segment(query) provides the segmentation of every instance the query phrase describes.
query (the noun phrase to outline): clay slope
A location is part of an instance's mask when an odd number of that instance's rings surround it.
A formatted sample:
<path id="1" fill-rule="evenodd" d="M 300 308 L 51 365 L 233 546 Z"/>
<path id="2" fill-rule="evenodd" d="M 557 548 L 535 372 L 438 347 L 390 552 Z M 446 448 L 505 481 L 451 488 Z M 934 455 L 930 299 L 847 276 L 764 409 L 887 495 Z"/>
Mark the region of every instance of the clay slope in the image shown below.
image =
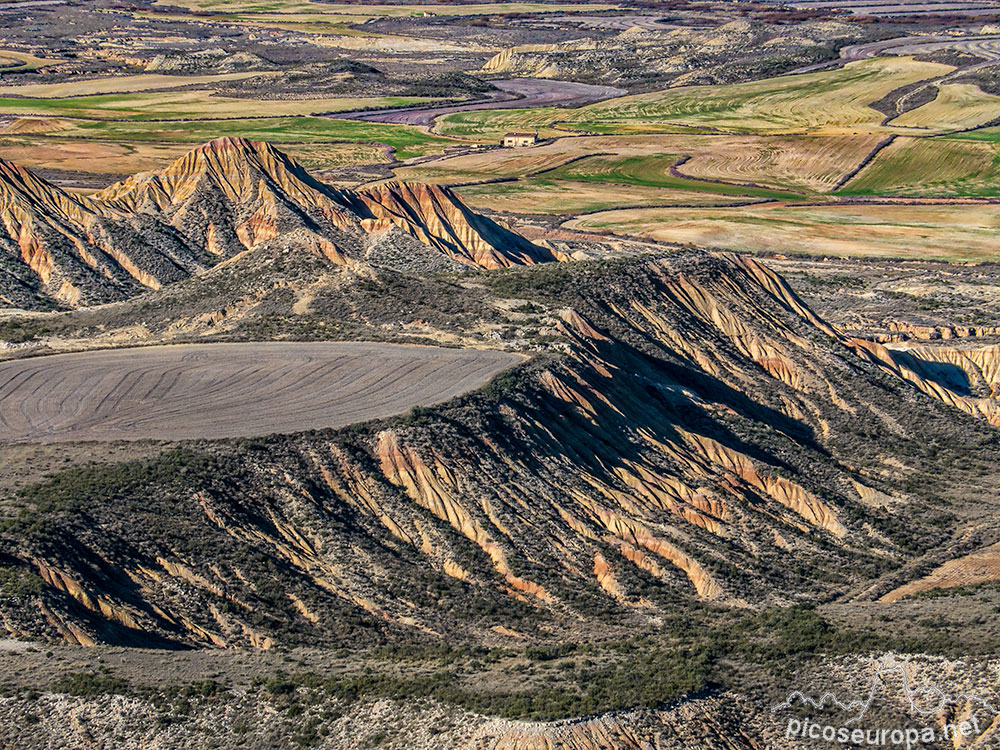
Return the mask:
<path id="1" fill-rule="evenodd" d="M 472 211 L 446 188 L 423 184 L 389 183 L 368 190 L 352 191 L 333 188 L 313 178 L 302 166 L 270 144 L 237 138 L 222 138 L 201 146 L 159 172 L 136 175 L 93 196 L 96 202 L 122 210 L 155 214 L 185 234 L 194 243 L 202 242 L 208 251 L 226 257 L 303 227 L 317 234 L 317 241 L 337 242 L 337 232 L 361 231 L 369 235 L 395 226 L 462 263 L 489 268 L 554 260 L 555 256 Z"/>
<path id="2" fill-rule="evenodd" d="M 440 186 L 417 183 L 386 183 L 356 193 L 361 205 L 357 211 L 361 216 L 371 215 L 361 222 L 370 232 L 396 225 L 422 242 L 436 248 L 459 262 L 490 269 L 568 259 L 563 256 L 537 246 L 493 221 L 472 211 L 453 192 Z"/>
<path id="3" fill-rule="evenodd" d="M 203 145 L 159 171 L 135 175 L 88 198 L 75 198 L 15 165 L 0 161 L 0 213 L 6 232 L 0 270 L 0 300 L 11 306 L 36 307 L 45 300 L 71 307 L 127 298 L 146 288 L 156 288 L 268 243 L 291 244 L 345 265 L 364 236 L 397 228 L 464 265 L 492 268 L 557 260 L 557 256 L 468 209 L 453 193 L 442 187 L 391 183 L 361 192 L 338 190 L 315 180 L 301 165 L 267 143 L 225 138 Z"/>
<path id="4" fill-rule="evenodd" d="M 923 392 L 963 411 L 983 418 L 994 425 L 1000 426 L 1000 348 L 996 344 L 977 347 L 973 343 L 962 346 L 888 346 L 861 339 L 853 339 L 849 342 L 862 355 L 881 365 L 894 374 L 912 383 Z"/>
<path id="5" fill-rule="evenodd" d="M 72 306 L 86 302 L 104 302 L 129 296 L 147 288 L 159 288 L 163 283 L 185 277 L 199 267 L 198 254 L 170 230 L 141 217 L 132 217 L 113 210 L 97 210 L 89 201 L 73 197 L 16 164 L 0 159 L 0 218 L 3 228 L 0 238 L 0 305 L 14 307 L 31 307 L 42 301 Z"/>
<path id="6" fill-rule="evenodd" d="M 84 642 L 165 642 L 225 646 L 377 640 L 403 630 L 493 643 L 649 622 L 689 601 L 734 607 L 826 600 L 857 589 L 940 541 L 941 481 L 963 479 L 946 454 L 927 453 L 927 446 L 947 444 L 977 466 L 999 458 L 989 426 L 926 397 L 859 357 L 770 271 L 750 259 L 685 253 L 654 261 L 561 265 L 540 276 L 528 268 L 503 280 L 520 297 L 539 299 L 559 312 L 551 354 L 503 377 L 489 389 L 428 413 L 352 429 L 171 452 L 150 462 L 73 473 L 23 495 L 24 513 L 0 529 L 1 566 L 36 576 L 44 583 L 27 605 L 0 609 L 9 631 Z"/>

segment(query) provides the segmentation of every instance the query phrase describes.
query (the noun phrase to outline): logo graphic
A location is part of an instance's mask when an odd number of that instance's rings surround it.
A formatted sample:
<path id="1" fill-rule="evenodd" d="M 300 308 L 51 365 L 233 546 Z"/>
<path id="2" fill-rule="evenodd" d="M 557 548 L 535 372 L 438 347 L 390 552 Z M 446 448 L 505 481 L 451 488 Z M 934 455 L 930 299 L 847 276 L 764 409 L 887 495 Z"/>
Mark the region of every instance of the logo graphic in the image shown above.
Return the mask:
<path id="1" fill-rule="evenodd" d="M 1000 710 L 980 696 L 969 693 L 949 694 L 939 686 L 931 684 L 912 685 L 910 662 L 892 659 L 887 663 L 874 663 L 875 671 L 865 697 L 844 702 L 833 692 L 826 692 L 815 699 L 801 690 L 791 691 L 785 700 L 771 707 L 771 715 L 800 706 L 822 711 L 830 709 L 838 709 L 850 716 L 837 726 L 815 723 L 810 719 L 789 718 L 785 733 L 785 739 L 822 740 L 832 743 L 876 746 L 903 745 L 908 749 L 921 744 L 931 744 L 940 741 L 947 742 L 978 735 L 983 731 L 977 713 L 984 710 L 994 717 L 1000 714 Z M 951 707 L 966 706 L 967 719 L 956 723 L 944 723 L 939 731 L 933 727 L 897 727 L 861 728 L 861 723 L 868 714 L 877 696 L 892 689 L 889 679 L 897 675 L 902 686 L 902 693 L 911 715 L 922 717 L 944 717 Z"/>

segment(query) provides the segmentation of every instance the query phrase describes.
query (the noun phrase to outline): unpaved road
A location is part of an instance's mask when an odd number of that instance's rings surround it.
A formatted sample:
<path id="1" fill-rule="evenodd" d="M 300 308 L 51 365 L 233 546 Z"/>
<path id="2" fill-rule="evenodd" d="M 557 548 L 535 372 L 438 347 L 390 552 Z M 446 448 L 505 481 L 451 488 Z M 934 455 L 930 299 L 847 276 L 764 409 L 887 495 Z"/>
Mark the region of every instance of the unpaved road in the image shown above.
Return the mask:
<path id="1" fill-rule="evenodd" d="M 176 345 L 55 355 L 0 363 L 0 442 L 48 442 L 158 439 L 165 440 L 239 437 L 337 427 L 405 412 L 413 406 L 439 403 L 483 385 L 498 372 L 523 360 L 519 355 L 500 352 L 368 343 L 269 343 Z"/>
<path id="2" fill-rule="evenodd" d="M 893 55 L 916 55 L 929 54 L 943 50 L 950 50 L 966 52 L 985 58 L 984 62 L 961 68 L 951 75 L 955 75 L 959 72 L 966 72 L 994 64 L 1000 57 L 1000 34 L 962 36 L 936 35 L 900 37 L 855 45 L 849 45 L 841 48 L 838 59 L 815 64 L 796 69 L 785 75 L 791 75 L 805 73 L 855 61 Z"/>
<path id="3" fill-rule="evenodd" d="M 445 114 L 485 109 L 532 108 L 547 106 L 577 106 L 587 103 L 625 95 L 627 91 L 613 87 L 545 79 L 506 79 L 491 82 L 506 93 L 505 97 L 471 103 L 422 108 L 406 108 L 365 112 L 348 112 L 331 114 L 330 117 L 386 123 L 431 126 L 436 118 Z"/>
<path id="4" fill-rule="evenodd" d="M 871 16 L 958 15 L 976 16 L 981 15 L 992 15 L 1000 11 L 1000 4 L 995 0 L 793 0 L 790 5 L 795 8 L 813 10 L 823 8 L 833 8 L 845 13 L 849 12 L 854 15 Z"/>

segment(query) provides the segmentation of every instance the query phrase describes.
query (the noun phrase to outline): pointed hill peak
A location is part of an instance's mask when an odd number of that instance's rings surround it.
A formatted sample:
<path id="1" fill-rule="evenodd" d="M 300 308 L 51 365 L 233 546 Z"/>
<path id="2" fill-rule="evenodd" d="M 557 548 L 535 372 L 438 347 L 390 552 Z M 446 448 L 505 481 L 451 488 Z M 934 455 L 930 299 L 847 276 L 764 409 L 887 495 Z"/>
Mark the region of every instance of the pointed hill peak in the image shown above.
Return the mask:
<path id="1" fill-rule="evenodd" d="M 41 213 L 80 222 L 89 211 L 85 199 L 78 199 L 24 167 L 8 160 L 0 158 L 0 212 L 16 209 L 33 214 Z"/>
<path id="2" fill-rule="evenodd" d="M 0 225 L 13 252 L 42 280 L 46 295 L 60 278 L 74 278 L 80 304 L 109 297 L 87 294 L 97 279 L 122 277 L 121 295 L 131 295 L 134 280 L 147 287 L 179 278 L 252 250 L 283 242 L 300 230 L 315 239 L 320 254 L 337 264 L 362 258 L 362 237 L 397 229 L 462 265 L 491 269 L 566 259 L 557 253 L 534 244 L 490 218 L 477 213 L 446 187 L 418 183 L 390 182 L 362 189 L 340 189 L 321 182 L 290 156 L 266 142 L 226 136 L 197 147 L 159 170 L 138 174 L 85 198 L 68 194 L 14 163 L 0 160 Z"/>
<path id="3" fill-rule="evenodd" d="M 0 196 L 39 197 L 63 192 L 63 191 L 19 164 L 0 158 Z"/>
<path id="4" fill-rule="evenodd" d="M 132 176 L 95 194 L 94 199 L 101 203 L 134 211 L 145 205 L 154 205 L 165 212 L 189 199 L 201 187 L 219 190 L 226 200 L 236 204 L 257 196 L 262 182 L 275 194 L 287 193 L 291 199 L 311 205 L 316 204 L 316 194 L 329 190 L 292 158 L 269 143 L 236 137 L 223 137 L 199 146 L 161 169 Z"/>

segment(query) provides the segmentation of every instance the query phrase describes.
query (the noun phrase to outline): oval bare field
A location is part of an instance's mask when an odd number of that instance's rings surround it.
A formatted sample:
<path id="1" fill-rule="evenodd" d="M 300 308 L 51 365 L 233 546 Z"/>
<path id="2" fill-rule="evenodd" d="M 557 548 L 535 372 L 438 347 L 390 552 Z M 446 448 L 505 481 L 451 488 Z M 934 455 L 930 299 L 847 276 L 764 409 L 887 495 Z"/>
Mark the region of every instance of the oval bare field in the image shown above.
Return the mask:
<path id="1" fill-rule="evenodd" d="M 268 343 L 176 345 L 55 355 L 0 363 L 0 442 L 37 442 L 210 439 L 255 436 L 336 427 L 402 413 L 417 405 L 431 406 L 483 385 L 499 372 L 523 360 L 522 356 L 503 352 L 370 343 Z"/>

